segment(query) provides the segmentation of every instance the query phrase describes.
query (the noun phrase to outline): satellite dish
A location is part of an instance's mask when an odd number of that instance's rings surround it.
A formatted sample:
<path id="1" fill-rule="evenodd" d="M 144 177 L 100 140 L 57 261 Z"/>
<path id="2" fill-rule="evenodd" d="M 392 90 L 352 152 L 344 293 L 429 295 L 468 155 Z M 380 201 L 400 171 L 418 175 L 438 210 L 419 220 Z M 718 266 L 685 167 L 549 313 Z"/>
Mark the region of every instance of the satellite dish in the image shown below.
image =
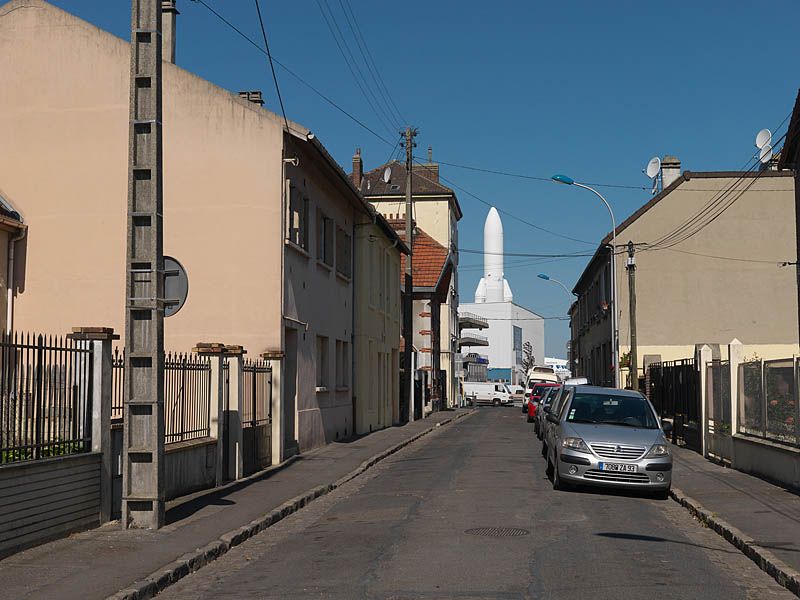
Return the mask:
<path id="1" fill-rule="evenodd" d="M 648 163 L 646 169 L 646 173 L 649 178 L 657 177 L 660 171 L 661 166 L 661 162 L 659 157 L 653 157 Z"/>
<path id="2" fill-rule="evenodd" d="M 383 181 L 388 184 L 391 178 L 391 176 L 392 172 L 390 167 L 386 167 L 383 174 Z"/>
<path id="3" fill-rule="evenodd" d="M 656 156 L 650 159 L 644 172 L 652 181 L 652 185 L 651 194 L 654 195 L 658 192 L 658 185 L 661 168 L 661 163 L 660 158 Z"/>
<path id="4" fill-rule="evenodd" d="M 762 164 L 769 162 L 773 156 L 773 149 L 771 143 L 771 133 L 769 129 L 762 129 L 756 134 L 755 145 L 759 150 L 759 159 Z"/>

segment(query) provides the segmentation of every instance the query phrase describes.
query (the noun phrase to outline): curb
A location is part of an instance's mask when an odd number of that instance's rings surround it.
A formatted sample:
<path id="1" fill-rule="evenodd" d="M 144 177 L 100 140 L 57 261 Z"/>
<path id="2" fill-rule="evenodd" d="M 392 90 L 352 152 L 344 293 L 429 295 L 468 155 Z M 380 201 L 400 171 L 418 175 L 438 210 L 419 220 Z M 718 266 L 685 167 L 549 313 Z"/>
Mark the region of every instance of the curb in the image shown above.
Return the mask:
<path id="1" fill-rule="evenodd" d="M 398 451 L 439 428 L 475 413 L 469 411 L 437 423 L 409 438 L 373 456 L 365 461 L 356 469 L 332 483 L 316 487 L 305 493 L 290 499 L 268 513 L 237 529 L 228 532 L 203 547 L 184 555 L 141 580 L 109 597 L 107 600 L 148 600 L 179 580 L 209 564 L 233 548 L 303 508 L 314 500 L 329 493 L 361 475 L 375 465 Z"/>
<path id="2" fill-rule="evenodd" d="M 782 586 L 800 597 L 800 573 L 779 559 L 771 552 L 757 545 L 742 532 L 704 508 L 696 501 L 674 486 L 670 492 L 672 499 L 685 508 L 694 516 L 725 539 L 749 558 L 763 571 L 772 577 Z"/>

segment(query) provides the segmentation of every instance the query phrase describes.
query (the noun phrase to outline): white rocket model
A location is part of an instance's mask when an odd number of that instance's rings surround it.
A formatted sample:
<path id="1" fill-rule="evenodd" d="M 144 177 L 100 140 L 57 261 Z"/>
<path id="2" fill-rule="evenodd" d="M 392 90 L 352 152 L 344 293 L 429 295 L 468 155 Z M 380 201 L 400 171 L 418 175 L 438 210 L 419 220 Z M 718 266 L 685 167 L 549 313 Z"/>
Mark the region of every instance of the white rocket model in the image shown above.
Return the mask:
<path id="1" fill-rule="evenodd" d="M 475 303 L 513 302 L 513 295 L 511 289 L 504 277 L 504 244 L 503 227 L 498 211 L 492 206 L 487 216 L 484 227 L 484 274 L 479 283 L 475 293 Z"/>

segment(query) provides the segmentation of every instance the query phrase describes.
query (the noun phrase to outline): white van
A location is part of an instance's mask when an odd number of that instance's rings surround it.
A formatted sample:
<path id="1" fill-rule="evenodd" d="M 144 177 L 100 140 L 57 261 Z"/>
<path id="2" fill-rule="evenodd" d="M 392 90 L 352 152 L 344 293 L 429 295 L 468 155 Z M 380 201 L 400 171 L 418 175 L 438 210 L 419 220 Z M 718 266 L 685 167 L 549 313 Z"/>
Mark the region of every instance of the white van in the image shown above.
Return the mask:
<path id="1" fill-rule="evenodd" d="M 560 380 L 553 367 L 546 365 L 536 365 L 529 369 L 526 379 L 526 388 L 532 388 L 534 383 L 540 382 L 545 383 L 559 383 Z"/>
<path id="2" fill-rule="evenodd" d="M 481 404 L 488 404 L 498 406 L 511 404 L 512 400 L 511 396 L 506 390 L 504 384 L 488 382 L 463 382 L 464 396 L 474 405 Z"/>

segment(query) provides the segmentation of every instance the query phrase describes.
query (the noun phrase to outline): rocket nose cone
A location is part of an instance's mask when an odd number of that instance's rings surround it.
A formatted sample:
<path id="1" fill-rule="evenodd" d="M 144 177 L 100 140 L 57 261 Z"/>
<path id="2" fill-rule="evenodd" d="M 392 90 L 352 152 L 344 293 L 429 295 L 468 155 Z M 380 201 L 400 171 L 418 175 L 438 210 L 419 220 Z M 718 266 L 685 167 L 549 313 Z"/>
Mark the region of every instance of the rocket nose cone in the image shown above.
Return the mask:
<path id="1" fill-rule="evenodd" d="M 495 207 L 492 207 L 487 215 L 484 228 L 485 232 L 502 232 L 503 230 L 502 224 L 499 213 Z"/>

